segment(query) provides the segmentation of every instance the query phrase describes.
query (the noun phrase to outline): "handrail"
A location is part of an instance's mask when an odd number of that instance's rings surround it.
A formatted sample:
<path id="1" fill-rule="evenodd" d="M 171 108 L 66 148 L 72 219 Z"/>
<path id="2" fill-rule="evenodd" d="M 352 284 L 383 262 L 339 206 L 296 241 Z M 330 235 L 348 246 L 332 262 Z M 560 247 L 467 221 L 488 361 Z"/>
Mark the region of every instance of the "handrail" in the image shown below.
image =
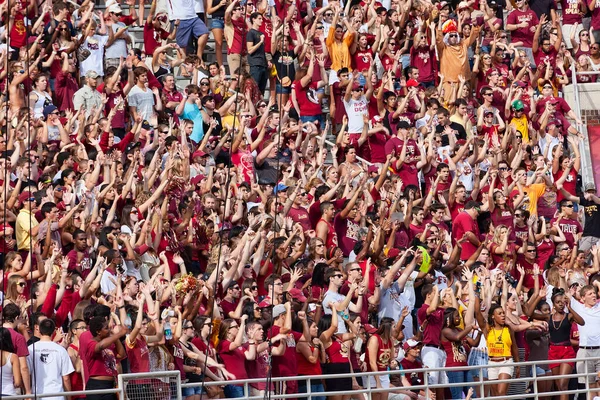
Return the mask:
<path id="1" fill-rule="evenodd" d="M 531 382 L 534 387 L 534 392 L 496 397 L 484 396 L 490 400 L 533 399 L 537 400 L 541 397 L 547 396 L 547 393 L 537 391 L 537 382 L 558 379 L 564 375 L 555 375 L 537 376 L 536 368 L 532 368 L 533 376 L 490 381 L 483 381 L 483 374 L 479 374 L 479 380 L 474 382 L 466 382 L 435 384 L 429 384 L 427 377 L 431 372 L 446 371 L 482 370 L 492 368 L 488 365 L 475 366 L 426 368 L 406 370 L 399 370 L 321 375 L 281 377 L 272 377 L 270 382 L 282 382 L 293 380 L 319 381 L 325 379 L 356 377 L 367 377 L 379 375 L 393 375 L 417 373 L 422 373 L 424 377 L 424 384 L 411 386 L 412 390 L 418 389 L 428 391 L 440 388 L 472 386 L 481 388 L 481 393 L 485 393 L 486 387 L 500 383 Z M 235 385 L 244 386 L 245 398 L 255 400 L 261 400 L 265 396 L 249 396 L 249 383 L 264 383 L 266 379 L 260 378 L 211 382 L 200 382 L 181 384 L 179 371 L 159 371 L 157 372 L 122 374 L 118 375 L 118 388 L 114 389 L 79 391 L 33 395 L 33 394 L 10 396 L 3 396 L 1 400 L 14 400 L 81 395 L 119 393 L 121 399 L 126 400 L 126 381 L 139 380 L 154 378 L 176 378 L 177 393 L 177 399 L 181 398 L 181 388 L 212 386 Z M 588 361 L 599 361 L 600 357 L 591 357 L 554 360 L 553 361 L 562 363 L 586 361 L 583 370 L 563 376 L 571 378 L 596 376 L 596 371 L 588 372 Z M 351 391 L 356 394 L 364 394 L 381 393 L 409 389 L 404 387 L 388 388 L 372 388 L 370 379 L 364 379 L 365 388 Z M 302 397 L 342 395 L 348 392 L 315 392 L 310 390 L 310 384 L 307 384 L 307 393 L 302 393 Z M 551 360 L 540 360 L 514 363 L 509 365 L 516 367 L 526 367 L 549 363 Z M 588 393 L 592 391 L 587 383 L 586 388 L 552 392 L 553 395 L 582 393 Z M 299 393 L 294 394 L 270 394 L 271 399 L 286 399 L 299 397 Z"/>
<path id="2" fill-rule="evenodd" d="M 357 155 L 356 158 L 357 160 L 370 166 L 374 165 L 374 164 Z M 328 140 L 325 140 L 325 144 L 326 143 L 332 147 L 337 147 L 337 144 L 334 143 Z"/>

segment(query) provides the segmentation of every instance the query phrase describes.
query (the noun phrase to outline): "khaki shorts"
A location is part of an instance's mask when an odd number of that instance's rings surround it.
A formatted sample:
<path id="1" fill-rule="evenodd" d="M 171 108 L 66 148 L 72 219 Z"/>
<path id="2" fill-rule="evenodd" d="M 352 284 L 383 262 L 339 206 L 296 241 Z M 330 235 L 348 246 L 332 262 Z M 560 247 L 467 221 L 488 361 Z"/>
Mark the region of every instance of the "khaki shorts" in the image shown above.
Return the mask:
<path id="1" fill-rule="evenodd" d="M 597 374 L 596 373 L 600 372 L 600 360 L 593 360 L 591 361 L 579 361 L 576 363 L 577 373 L 585 373 L 587 368 L 588 376 L 580 376 L 577 381 L 582 384 L 586 384 L 586 378 L 589 383 L 596 383 Z M 577 359 L 584 358 L 589 358 L 600 357 L 600 349 L 587 349 L 579 348 L 577 355 Z"/>
<path id="2" fill-rule="evenodd" d="M 502 361 L 493 361 L 489 360 L 488 365 L 489 365 L 488 372 L 488 380 L 495 380 L 499 379 L 499 374 L 506 374 L 510 377 L 514 376 L 513 375 L 514 369 L 513 359 L 512 358 Z"/>

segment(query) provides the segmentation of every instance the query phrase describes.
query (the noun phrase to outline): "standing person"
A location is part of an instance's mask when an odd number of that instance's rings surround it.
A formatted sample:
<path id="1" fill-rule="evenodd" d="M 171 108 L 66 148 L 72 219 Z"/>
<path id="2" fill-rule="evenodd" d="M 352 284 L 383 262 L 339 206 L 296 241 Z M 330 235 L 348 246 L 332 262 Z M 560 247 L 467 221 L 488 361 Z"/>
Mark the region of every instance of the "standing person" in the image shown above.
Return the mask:
<path id="1" fill-rule="evenodd" d="M 79 111 L 83 106 L 86 111 L 86 116 L 90 116 L 93 110 L 99 109 L 102 104 L 102 99 L 100 94 L 97 90 L 98 80 L 99 75 L 96 71 L 90 70 L 85 74 L 85 85 L 74 94 L 73 100 L 74 110 Z"/>
<path id="2" fill-rule="evenodd" d="M 11 337 L 11 334 L 7 328 L 1 327 L 0 330 L 0 373 L 2 381 L 1 380 L 0 393 L 4 396 L 18 395 L 17 394 L 16 388 L 20 388 L 23 384 L 22 379 L 21 370 L 19 366 L 19 358 L 16 353 L 16 350 Z"/>
<path id="3" fill-rule="evenodd" d="M 596 185 L 592 182 L 584 184 L 583 197 L 573 196 L 564 190 L 562 192 L 566 199 L 570 200 L 584 207 L 584 214 L 585 218 L 582 236 L 579 242 L 579 250 L 587 252 L 600 241 L 600 197 L 597 196 L 597 190 Z"/>
<path id="4" fill-rule="evenodd" d="M 440 18 L 436 33 L 436 44 L 440 58 L 440 72 L 444 79 L 443 86 L 443 95 L 446 100 L 450 99 L 454 92 L 451 84 L 459 82 L 460 75 L 469 82 L 471 76 L 471 69 L 469 65 L 468 48 L 477 40 L 482 26 L 477 26 L 472 29 L 469 38 L 461 39 L 456 24 L 452 19 L 445 22 Z"/>
<path id="5" fill-rule="evenodd" d="M 111 66 L 118 66 L 120 62 L 121 58 L 126 58 L 128 54 L 128 46 L 132 41 L 128 32 L 128 28 L 126 24 L 120 21 L 122 14 L 122 10 L 119 4 L 112 4 L 108 9 L 110 26 L 108 26 L 109 32 L 109 37 L 106 43 L 104 59 L 104 67 L 105 69 Z"/>
<path id="6" fill-rule="evenodd" d="M 143 122 L 143 120 L 149 121 L 154 113 L 162 110 L 162 102 L 157 87 L 150 89 L 148 85 L 148 70 L 141 66 L 133 69 L 134 74 L 135 84 L 130 91 L 127 97 L 130 113 L 133 121 L 137 121 L 139 116 Z"/>
<path id="7" fill-rule="evenodd" d="M 13 374 L 15 368 L 19 368 L 22 380 L 22 384 L 26 394 L 31 394 L 31 386 L 30 373 L 27 362 L 27 357 L 29 354 L 25 339 L 22 335 L 15 330 L 17 326 L 17 319 L 21 313 L 20 309 L 16 304 L 12 303 L 4 306 L 2 312 L 3 324 L 3 328 L 7 330 L 10 334 L 14 350 L 14 352 L 18 357 L 18 364 L 13 364 Z"/>
<path id="8" fill-rule="evenodd" d="M 392 331 L 394 324 L 394 319 L 385 317 L 381 321 L 378 329 L 369 339 L 367 343 L 367 351 L 365 355 L 365 360 L 368 372 L 386 371 L 390 368 L 390 363 L 394 358 L 394 350 Z M 383 388 L 389 389 L 390 385 L 390 379 L 389 375 L 368 376 L 371 381 L 371 386 L 378 389 Z M 380 392 L 372 395 L 372 398 L 376 400 L 383 400 L 388 398 L 388 392 Z"/>
<path id="9" fill-rule="evenodd" d="M 80 319 L 75 319 L 69 324 L 70 335 L 72 339 L 67 350 L 75 371 L 70 375 L 71 385 L 71 390 L 76 391 L 84 390 L 84 384 L 83 370 L 79 346 L 80 344 L 79 340 L 82 334 L 86 331 L 87 327 L 84 320 Z"/>
<path id="10" fill-rule="evenodd" d="M 246 352 L 242 346 L 245 332 L 245 324 L 247 319 L 247 315 L 243 315 L 240 319 L 240 326 L 234 319 L 228 318 L 221 323 L 219 330 L 219 342 L 217 350 L 225 367 L 230 373 L 234 375 L 236 380 L 248 379 L 248 375 L 245 366 Z M 225 385 L 224 392 L 227 398 L 237 398 L 244 397 L 244 388 L 240 385 Z"/>
<path id="11" fill-rule="evenodd" d="M 71 390 L 71 385 L 70 374 L 75 371 L 66 349 L 52 340 L 56 326 L 54 320 L 47 318 L 39 323 L 40 340 L 29 346 L 29 355 L 27 359 L 29 368 L 32 372 L 32 379 L 37 394 L 52 393 L 59 393 Z M 51 400 L 63 400 L 65 397 L 50 397 Z"/>
<path id="12" fill-rule="evenodd" d="M 479 235 L 480 235 L 477 221 L 480 211 L 480 203 L 471 200 L 466 203 L 463 212 L 459 213 L 453 221 L 452 234 L 453 244 L 461 241 L 465 236 L 467 240 L 462 243 L 461 260 L 468 260 L 477 250 L 477 249 L 480 244 Z"/>
<path id="13" fill-rule="evenodd" d="M 511 364 L 519 362 L 519 356 L 516 339 L 513 330 L 506 325 L 506 315 L 504 309 L 499 304 L 495 304 L 490 307 L 487 323 L 480 311 L 476 309 L 476 315 L 478 324 L 482 330 L 488 347 L 489 362 L 488 377 L 489 381 L 510 379 L 514 372 L 517 379 L 520 375 L 520 366 L 515 367 Z M 498 396 L 506 395 L 508 388 L 508 381 L 491 385 L 492 396 Z"/>
<path id="14" fill-rule="evenodd" d="M 223 66 L 223 56 L 222 52 L 223 44 L 223 39 L 225 24 L 225 12 L 228 7 L 227 0 L 207 0 L 207 14 L 211 15 L 210 29 L 215 41 L 215 49 L 216 61 L 219 66 Z M 238 2 L 234 0 L 231 4 Z"/>
<path id="15" fill-rule="evenodd" d="M 237 74 L 241 73 L 240 68 L 242 64 L 242 60 L 246 53 L 245 38 L 247 27 L 245 18 L 243 15 L 243 8 L 240 4 L 240 0 L 233 0 L 225 11 L 224 18 L 224 24 L 225 26 L 224 33 L 227 45 L 227 63 L 229 67 L 230 74 Z M 217 35 L 215 35 L 215 42 L 217 45 Z M 213 35 L 214 33 L 216 29 L 213 29 Z"/>
<path id="16" fill-rule="evenodd" d="M 586 324 L 578 326 L 579 330 L 579 348 L 576 358 L 585 361 L 578 361 L 576 366 L 577 371 L 600 372 L 600 361 L 596 360 L 588 361 L 583 359 L 590 358 L 596 358 L 600 356 L 600 303 L 597 302 L 597 296 L 595 287 L 591 285 L 585 285 L 580 290 L 580 296 L 581 302 L 570 296 L 570 301 L 571 309 L 581 316 Z M 599 385 L 594 374 L 578 378 L 580 384 L 585 384 L 587 378 L 590 388 L 597 389 Z M 597 391 L 593 391 L 591 395 L 597 395 Z"/>
<path id="17" fill-rule="evenodd" d="M 441 348 L 441 336 L 444 320 L 444 308 L 439 307 L 440 299 L 440 293 L 437 285 L 425 284 L 421 290 L 422 297 L 425 299 L 423 304 L 417 312 L 417 319 L 420 329 L 423 334 L 423 347 L 421 359 L 425 368 L 440 368 L 444 366 L 446 362 L 446 353 Z M 447 375 L 443 372 L 437 371 L 428 374 L 429 384 L 447 383 Z M 443 393 L 444 389 L 436 389 L 436 398 L 443 399 Z M 446 288 L 442 291 L 441 296 L 443 298 L 447 292 L 453 289 Z"/>
<path id="18" fill-rule="evenodd" d="M 114 389 L 116 383 L 115 380 L 117 373 L 116 365 L 117 367 L 116 355 L 123 359 L 126 354 L 122 344 L 120 338 L 126 334 L 127 330 L 122 324 L 116 333 L 111 334 L 107 318 L 103 316 L 95 316 L 90 320 L 89 327 L 89 331 L 91 335 L 80 336 L 80 352 L 87 380 L 86 385 L 86 390 Z M 103 394 L 87 395 L 87 400 L 117 400 L 116 394 L 102 395 Z M 112 350 L 115 349 L 117 354 Z"/>
<path id="19" fill-rule="evenodd" d="M 506 30 L 511 31 L 511 38 L 512 44 L 516 47 L 524 49 L 533 65 L 535 65 L 532 49 L 534 36 L 537 27 L 539 23 L 538 17 L 533 10 L 530 9 L 527 0 L 515 0 L 516 8 L 508 14 L 506 25 Z"/>
<path id="20" fill-rule="evenodd" d="M 189 54 L 192 48 L 190 39 L 197 40 L 197 57 L 202 60 L 204 49 L 208 40 L 209 31 L 203 21 L 197 16 L 195 9 L 195 0 L 173 0 L 168 2 L 170 9 L 170 18 L 175 21 L 180 20 L 176 34 L 176 43 Z"/>
<path id="21" fill-rule="evenodd" d="M 322 303 L 325 314 L 330 314 L 334 308 L 329 306 L 330 303 L 335 303 L 335 308 L 340 318 L 340 322 L 337 327 L 337 334 L 343 334 L 348 331 L 344 322 L 349 320 L 349 311 L 360 314 L 363 304 L 363 296 L 361 292 L 363 289 L 358 290 L 358 285 L 355 281 L 349 287 L 348 295 L 344 296 L 338 292 L 344 283 L 344 275 L 337 269 L 331 268 L 325 272 L 325 278 L 329 285 L 328 289 L 324 296 Z M 355 291 L 358 291 L 358 299 L 356 304 L 351 301 Z"/>
<path id="22" fill-rule="evenodd" d="M 259 30 L 263 22 L 263 16 L 257 12 L 253 12 L 250 16 L 251 29 L 247 32 L 246 37 L 247 59 L 250 69 L 250 74 L 258 86 L 260 92 L 263 94 L 266 88 L 268 80 L 268 68 L 265 49 L 265 34 Z"/>

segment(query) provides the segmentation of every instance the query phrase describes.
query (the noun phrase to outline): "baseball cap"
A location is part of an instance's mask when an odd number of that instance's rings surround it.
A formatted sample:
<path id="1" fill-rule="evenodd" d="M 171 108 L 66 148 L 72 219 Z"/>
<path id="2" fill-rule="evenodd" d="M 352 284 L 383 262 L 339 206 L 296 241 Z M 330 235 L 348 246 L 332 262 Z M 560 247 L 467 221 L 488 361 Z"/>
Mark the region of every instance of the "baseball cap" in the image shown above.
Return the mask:
<path id="1" fill-rule="evenodd" d="M 402 120 L 397 124 L 397 129 L 410 129 L 411 127 L 410 123 L 408 121 Z"/>
<path id="2" fill-rule="evenodd" d="M 137 147 L 141 147 L 141 143 L 139 142 L 132 142 L 127 145 L 125 152 L 128 153 L 132 151 Z"/>
<path id="3" fill-rule="evenodd" d="M 419 83 L 414 79 L 409 79 L 406 83 L 406 87 L 418 87 L 419 85 Z"/>
<path id="4" fill-rule="evenodd" d="M 149 130 L 153 129 L 152 128 L 151 123 L 150 125 L 149 121 L 145 120 L 142 123 L 142 129 Z"/>
<path id="5" fill-rule="evenodd" d="M 558 126 L 562 127 L 562 122 L 558 119 L 552 119 L 554 120 L 550 120 L 547 124 L 547 126 L 556 125 L 554 126 L 560 127 Z"/>
<path id="6" fill-rule="evenodd" d="M 293 299 L 297 300 L 302 303 L 306 302 L 307 298 L 306 298 L 301 290 L 297 288 L 293 288 L 288 291 L 288 292 L 292 297 Z"/>
<path id="7" fill-rule="evenodd" d="M 352 90 L 358 90 L 358 89 L 362 90 L 363 87 L 357 82 L 355 82 L 352 87 Z"/>
<path id="8" fill-rule="evenodd" d="M 369 174 L 373 173 L 377 173 L 379 172 L 379 168 L 377 166 L 373 165 L 372 165 L 368 167 L 368 172 Z"/>
<path id="9" fill-rule="evenodd" d="M 409 351 L 408 350 L 416 347 L 422 344 L 423 343 L 412 338 L 410 339 L 409 339 L 403 344 L 403 348 L 405 351 Z"/>
<path id="10" fill-rule="evenodd" d="M 554 97 L 551 97 L 548 101 L 552 104 L 558 104 L 559 102 L 558 98 Z"/>
<path id="11" fill-rule="evenodd" d="M 121 7 L 117 4 L 114 4 L 107 8 L 110 13 L 114 13 L 117 14 L 122 13 L 122 11 Z"/>
<path id="12" fill-rule="evenodd" d="M 513 109 L 519 111 L 524 109 L 524 105 L 522 101 L 523 100 L 515 100 L 514 102 L 513 100 L 512 107 Z"/>
<path id="13" fill-rule="evenodd" d="M 91 70 L 87 72 L 85 76 L 87 77 L 85 78 L 89 78 L 94 79 L 99 77 L 97 76 L 99 76 L 97 72 L 93 70 Z"/>
<path id="14" fill-rule="evenodd" d="M 203 157 L 209 155 L 203 151 L 199 150 L 196 150 L 192 155 L 192 159 L 198 157 Z"/>
<path id="15" fill-rule="evenodd" d="M 596 192 L 596 187 L 595 183 L 591 182 L 587 183 L 586 183 L 584 187 L 584 192 L 592 191 Z"/>
<path id="16" fill-rule="evenodd" d="M 194 186 L 201 182 L 205 177 L 205 176 L 200 174 L 195 176 L 189 181 L 194 185 Z"/>
<path id="17" fill-rule="evenodd" d="M 278 183 L 274 189 L 274 194 L 276 194 L 281 191 L 288 189 L 288 186 L 282 183 Z"/>
<path id="18" fill-rule="evenodd" d="M 287 311 L 284 305 L 283 304 L 279 304 L 273 307 L 272 315 L 274 319 L 275 318 L 276 318 Z"/>
<path id="19" fill-rule="evenodd" d="M 51 104 L 43 108 L 43 114 L 45 119 L 49 117 L 48 116 L 58 109 L 56 106 Z"/>
<path id="20" fill-rule="evenodd" d="M 20 194 L 18 199 L 20 203 L 23 203 L 34 197 L 33 193 L 32 193 L 28 191 L 25 191 Z"/>

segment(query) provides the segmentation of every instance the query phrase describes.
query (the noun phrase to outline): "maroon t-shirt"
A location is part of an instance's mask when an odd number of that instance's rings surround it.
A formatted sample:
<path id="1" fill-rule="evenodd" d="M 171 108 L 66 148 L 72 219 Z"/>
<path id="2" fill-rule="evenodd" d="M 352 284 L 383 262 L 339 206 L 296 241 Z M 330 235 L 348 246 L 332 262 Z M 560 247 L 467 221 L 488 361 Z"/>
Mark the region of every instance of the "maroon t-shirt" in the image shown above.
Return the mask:
<path id="1" fill-rule="evenodd" d="M 429 45 L 428 45 L 417 48 L 411 47 L 410 51 L 411 65 L 415 67 L 419 70 L 419 82 L 431 82 L 435 80 L 435 74 L 437 69 L 435 64 L 436 64 L 435 50 L 432 50 Z"/>
<path id="2" fill-rule="evenodd" d="M 339 214 L 335 216 L 333 223 L 338 239 L 338 244 L 343 253 L 346 258 L 351 253 L 359 237 L 359 233 L 360 225 L 356 224 L 355 222 L 348 218 L 342 218 Z"/>
<path id="3" fill-rule="evenodd" d="M 98 342 L 95 341 L 90 331 L 85 331 L 80 337 L 80 353 L 84 369 L 84 376 L 88 379 L 98 376 L 110 376 L 117 377 L 116 358 L 114 351 L 114 345 L 99 352 L 95 352 L 95 348 Z"/>
<path id="4" fill-rule="evenodd" d="M 417 319 L 420 326 L 426 321 L 428 321 L 423 333 L 423 338 L 422 342 L 427 345 L 428 344 L 439 346 L 441 341 L 441 332 L 443 325 L 444 308 L 438 307 L 434 312 L 427 316 L 427 310 L 430 306 L 424 303 L 417 312 Z"/>
<path id="5" fill-rule="evenodd" d="M 223 315 L 227 318 L 231 318 L 232 317 L 228 314 L 231 312 L 231 313 L 235 312 L 238 303 L 237 301 L 233 303 L 225 299 L 221 299 L 220 305 L 223 311 Z"/>
<path id="6" fill-rule="evenodd" d="M 523 22 L 527 22 L 527 27 L 523 28 L 519 28 L 513 31 L 512 30 L 511 38 L 513 42 L 522 42 L 524 47 L 531 48 L 532 46 L 534 33 L 539 21 L 538 17 L 533 10 L 529 9 L 522 11 L 515 9 L 507 16 L 507 24 L 517 25 Z"/>
<path id="7" fill-rule="evenodd" d="M 299 223 L 302 227 L 305 232 L 312 229 L 311 221 L 309 213 L 304 207 L 298 207 L 292 206 L 289 211 L 288 215 L 295 223 Z"/>
<path id="8" fill-rule="evenodd" d="M 152 55 L 156 48 L 160 47 L 161 41 L 166 40 L 170 33 L 161 28 L 155 29 L 152 23 L 145 22 L 143 29 L 144 48 L 146 55 Z"/>
<path id="9" fill-rule="evenodd" d="M 135 373 L 150 372 L 149 350 L 145 339 L 142 334 L 138 334 L 134 343 L 131 346 L 128 340 L 125 341 L 125 347 L 130 367 L 130 372 Z"/>
<path id="10" fill-rule="evenodd" d="M 287 334 L 286 349 L 283 356 L 273 356 L 272 360 L 273 376 L 282 377 L 297 375 L 296 344 L 303 335 L 292 330 Z M 274 325 L 269 331 L 268 337 L 270 338 L 274 337 L 280 333 L 280 327 Z"/>
<path id="11" fill-rule="evenodd" d="M 368 144 L 370 147 L 370 161 L 374 163 L 385 163 L 386 159 L 386 155 L 385 146 L 389 136 L 384 133 L 386 132 L 377 132 L 372 135 L 368 137 Z"/>
<path id="12" fill-rule="evenodd" d="M 583 3 L 579 0 L 560 0 L 561 7 L 562 11 L 562 25 L 574 25 L 582 23 L 582 15 L 581 15 Z"/>

